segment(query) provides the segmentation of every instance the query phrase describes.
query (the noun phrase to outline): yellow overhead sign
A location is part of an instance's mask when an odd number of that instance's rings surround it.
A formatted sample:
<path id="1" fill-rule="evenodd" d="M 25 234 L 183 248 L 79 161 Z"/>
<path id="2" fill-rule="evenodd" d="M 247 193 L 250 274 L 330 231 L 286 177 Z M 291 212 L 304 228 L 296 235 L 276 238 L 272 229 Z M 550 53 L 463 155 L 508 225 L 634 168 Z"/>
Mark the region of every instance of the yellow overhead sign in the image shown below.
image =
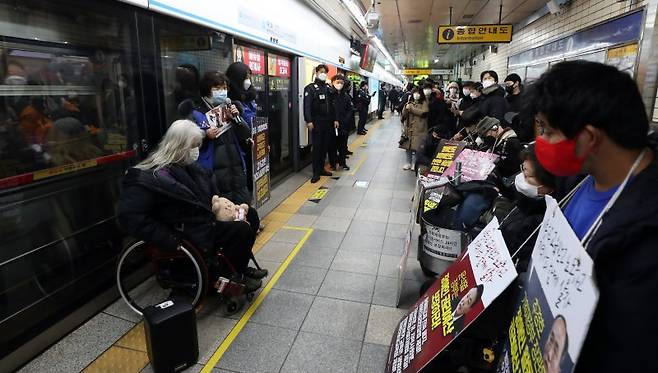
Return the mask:
<path id="1" fill-rule="evenodd" d="M 459 26 L 441 25 L 438 29 L 438 44 L 444 44 L 480 43 L 508 43 L 512 41 L 512 24 L 490 24 L 488 25 L 471 25 Z"/>
<path id="2" fill-rule="evenodd" d="M 431 74 L 432 69 L 405 69 L 402 71 L 403 75 L 427 75 Z"/>
<path id="3" fill-rule="evenodd" d="M 405 69 L 400 72 L 404 75 L 446 75 L 451 74 L 454 72 L 452 70 L 448 69 Z"/>
<path id="4" fill-rule="evenodd" d="M 608 50 L 608 59 L 617 58 L 622 58 L 624 57 L 636 55 L 638 51 L 638 44 L 632 44 L 625 46 L 616 48 L 612 48 Z"/>

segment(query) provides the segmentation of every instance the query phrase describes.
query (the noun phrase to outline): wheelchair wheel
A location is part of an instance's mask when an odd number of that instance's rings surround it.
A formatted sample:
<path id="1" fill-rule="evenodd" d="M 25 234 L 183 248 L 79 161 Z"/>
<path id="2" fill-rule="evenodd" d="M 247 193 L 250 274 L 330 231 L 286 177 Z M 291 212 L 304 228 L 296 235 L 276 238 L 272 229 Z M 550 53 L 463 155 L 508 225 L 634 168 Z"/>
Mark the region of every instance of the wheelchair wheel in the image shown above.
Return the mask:
<path id="1" fill-rule="evenodd" d="M 116 271 L 117 287 L 122 298 L 131 309 L 141 316 L 145 308 L 171 298 L 185 299 L 195 307 L 199 305 L 209 286 L 208 271 L 205 262 L 199 253 L 189 245 L 183 244 L 174 252 L 161 252 L 143 241 L 139 241 L 130 245 L 120 254 Z"/>

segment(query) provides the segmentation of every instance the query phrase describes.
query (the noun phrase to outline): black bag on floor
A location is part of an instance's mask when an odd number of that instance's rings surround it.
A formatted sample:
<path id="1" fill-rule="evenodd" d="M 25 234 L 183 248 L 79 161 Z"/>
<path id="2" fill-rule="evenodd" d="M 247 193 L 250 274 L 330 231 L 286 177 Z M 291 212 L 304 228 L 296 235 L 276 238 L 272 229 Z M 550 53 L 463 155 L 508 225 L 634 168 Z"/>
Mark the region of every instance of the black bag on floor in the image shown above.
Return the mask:
<path id="1" fill-rule="evenodd" d="M 174 299 L 152 306 L 147 307 L 144 311 L 144 318 L 145 332 L 148 356 L 154 372 L 174 372 L 182 370 L 193 365 L 197 362 L 199 353 L 195 311 L 190 303 Z"/>

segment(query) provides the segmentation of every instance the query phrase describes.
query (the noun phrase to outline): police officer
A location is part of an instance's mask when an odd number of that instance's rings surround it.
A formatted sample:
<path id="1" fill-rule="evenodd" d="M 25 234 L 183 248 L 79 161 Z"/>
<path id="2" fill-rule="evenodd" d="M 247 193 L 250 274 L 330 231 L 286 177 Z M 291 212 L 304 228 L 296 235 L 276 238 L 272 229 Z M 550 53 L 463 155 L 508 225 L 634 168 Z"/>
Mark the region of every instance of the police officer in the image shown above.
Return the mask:
<path id="1" fill-rule="evenodd" d="M 367 131 L 365 128 L 366 121 L 368 116 L 368 111 L 371 100 L 371 97 L 374 96 L 375 92 L 373 92 L 372 96 L 368 93 L 368 83 L 365 81 L 361 81 L 360 88 L 356 94 L 355 102 L 355 106 L 359 114 L 359 120 L 357 132 L 358 135 L 365 135 Z"/>
<path id="2" fill-rule="evenodd" d="M 332 173 L 325 171 L 324 166 L 325 160 L 328 150 L 328 145 L 332 131 L 340 126 L 336 120 L 336 114 L 330 87 L 326 82 L 327 78 L 328 66 L 321 64 L 315 68 L 315 73 L 316 77 L 314 82 L 306 86 L 304 90 L 304 118 L 308 128 L 311 132 L 313 144 L 312 154 L 313 162 L 313 176 L 310 182 L 315 183 L 320 180 L 320 176 L 332 176 Z"/>

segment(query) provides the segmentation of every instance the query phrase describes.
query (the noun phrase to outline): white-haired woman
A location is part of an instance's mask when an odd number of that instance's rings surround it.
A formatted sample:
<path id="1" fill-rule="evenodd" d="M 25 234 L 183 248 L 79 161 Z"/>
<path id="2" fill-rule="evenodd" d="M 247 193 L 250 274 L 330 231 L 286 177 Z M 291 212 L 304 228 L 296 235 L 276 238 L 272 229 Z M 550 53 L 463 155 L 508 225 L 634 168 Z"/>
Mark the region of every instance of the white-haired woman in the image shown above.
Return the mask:
<path id="1" fill-rule="evenodd" d="M 171 125 L 155 151 L 142 162 L 128 170 L 123 180 L 123 187 L 119 203 L 118 221 L 128 234 L 153 244 L 162 250 L 175 250 L 183 238 L 189 241 L 205 253 L 213 253 L 220 247 L 239 273 L 243 275 L 236 279 L 244 283 L 248 291 L 254 291 L 261 286 L 261 279 L 268 272 L 247 267 L 249 260 L 252 256 L 252 247 L 255 241 L 255 231 L 248 223 L 241 221 L 221 222 L 216 220 L 211 208 L 211 198 L 218 193 L 209 172 L 196 163 L 204 135 L 194 122 L 187 120 L 178 120 Z"/>

